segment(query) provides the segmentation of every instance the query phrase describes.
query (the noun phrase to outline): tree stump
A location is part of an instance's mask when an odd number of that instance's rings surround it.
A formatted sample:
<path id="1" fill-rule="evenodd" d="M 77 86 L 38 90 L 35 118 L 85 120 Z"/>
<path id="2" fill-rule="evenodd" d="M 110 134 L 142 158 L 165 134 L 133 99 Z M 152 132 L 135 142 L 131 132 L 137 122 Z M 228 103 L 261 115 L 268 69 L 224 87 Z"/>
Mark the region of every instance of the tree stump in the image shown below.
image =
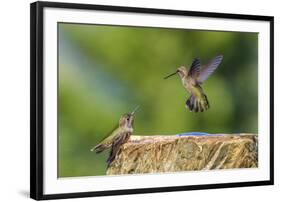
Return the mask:
<path id="1" fill-rule="evenodd" d="M 182 136 L 131 136 L 129 141 L 121 146 L 121 148 L 118 154 L 107 170 L 107 175 L 133 174 L 148 173 L 174 172 L 200 170 L 224 169 L 245 168 L 256 168 L 258 165 L 258 152 L 257 135 L 253 134 L 215 134 L 199 136 L 194 135 Z"/>

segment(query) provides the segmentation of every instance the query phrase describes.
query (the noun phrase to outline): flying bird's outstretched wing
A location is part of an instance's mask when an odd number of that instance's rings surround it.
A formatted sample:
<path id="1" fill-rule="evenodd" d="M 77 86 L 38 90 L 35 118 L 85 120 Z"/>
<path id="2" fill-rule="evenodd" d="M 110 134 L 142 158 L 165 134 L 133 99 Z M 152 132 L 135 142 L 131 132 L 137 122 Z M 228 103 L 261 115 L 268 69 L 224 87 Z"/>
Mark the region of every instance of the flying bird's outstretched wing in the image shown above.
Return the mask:
<path id="1" fill-rule="evenodd" d="M 201 66 L 199 58 L 195 58 L 193 61 L 191 66 L 188 72 L 188 76 L 192 77 L 193 78 L 198 78 L 198 77 L 200 74 L 200 66 Z"/>
<path id="2" fill-rule="evenodd" d="M 199 75 L 197 78 L 197 80 L 200 84 L 201 83 L 207 79 L 215 70 L 219 65 L 221 62 L 223 58 L 223 55 L 219 55 L 214 58 L 207 64 L 203 67 L 201 67 Z"/>

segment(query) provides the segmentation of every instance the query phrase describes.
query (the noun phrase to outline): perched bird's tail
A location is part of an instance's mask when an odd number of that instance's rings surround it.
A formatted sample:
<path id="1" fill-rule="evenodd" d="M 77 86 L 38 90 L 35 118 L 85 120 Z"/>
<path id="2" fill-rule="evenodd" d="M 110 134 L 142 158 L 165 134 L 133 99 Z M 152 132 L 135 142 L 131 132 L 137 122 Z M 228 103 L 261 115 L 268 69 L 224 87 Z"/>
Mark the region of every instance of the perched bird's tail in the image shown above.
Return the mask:
<path id="1" fill-rule="evenodd" d="M 103 144 L 99 144 L 97 145 L 90 150 L 92 151 L 96 151 L 94 152 L 99 153 L 103 151 L 109 147 Z"/>
<path id="2" fill-rule="evenodd" d="M 201 112 L 205 111 L 210 107 L 209 104 L 208 99 L 206 95 L 202 93 L 203 94 L 199 97 L 196 97 L 192 95 L 189 98 L 186 102 L 186 107 L 191 111 L 197 112 Z"/>

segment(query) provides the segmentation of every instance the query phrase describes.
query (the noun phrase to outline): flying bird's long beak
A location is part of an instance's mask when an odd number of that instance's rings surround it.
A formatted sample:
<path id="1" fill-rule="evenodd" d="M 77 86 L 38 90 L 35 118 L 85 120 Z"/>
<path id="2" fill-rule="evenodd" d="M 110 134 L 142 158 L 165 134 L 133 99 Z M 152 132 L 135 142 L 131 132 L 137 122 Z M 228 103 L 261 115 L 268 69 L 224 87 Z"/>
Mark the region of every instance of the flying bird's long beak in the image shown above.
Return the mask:
<path id="1" fill-rule="evenodd" d="M 177 71 L 163 78 L 166 79 L 176 74 L 177 74 L 178 71 Z"/>
<path id="2" fill-rule="evenodd" d="M 139 104 L 131 113 L 131 115 L 135 115 L 134 114 L 139 108 Z"/>

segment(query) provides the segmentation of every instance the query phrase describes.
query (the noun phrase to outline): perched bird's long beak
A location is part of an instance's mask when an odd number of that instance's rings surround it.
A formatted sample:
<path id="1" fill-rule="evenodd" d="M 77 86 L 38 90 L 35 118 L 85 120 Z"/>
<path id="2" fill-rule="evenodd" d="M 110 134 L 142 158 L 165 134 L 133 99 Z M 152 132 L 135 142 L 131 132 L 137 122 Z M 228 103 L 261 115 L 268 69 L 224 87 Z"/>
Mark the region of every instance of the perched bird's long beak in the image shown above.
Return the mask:
<path id="1" fill-rule="evenodd" d="M 178 71 L 175 72 L 163 78 L 166 79 L 178 73 Z"/>
<path id="2" fill-rule="evenodd" d="M 135 115 L 134 114 L 139 108 L 139 104 L 131 113 L 131 115 Z"/>

